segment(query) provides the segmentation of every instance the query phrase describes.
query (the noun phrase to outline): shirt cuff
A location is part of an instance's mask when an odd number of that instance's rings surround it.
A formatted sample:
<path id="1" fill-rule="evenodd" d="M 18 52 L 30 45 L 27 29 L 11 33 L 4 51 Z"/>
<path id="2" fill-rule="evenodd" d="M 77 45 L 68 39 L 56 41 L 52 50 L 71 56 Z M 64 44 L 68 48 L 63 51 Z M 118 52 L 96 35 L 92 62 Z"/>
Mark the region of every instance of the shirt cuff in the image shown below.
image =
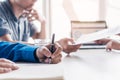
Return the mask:
<path id="1" fill-rule="evenodd" d="M 23 53 L 22 52 L 23 58 L 23 60 L 29 62 L 38 62 L 40 61 L 36 59 L 35 56 L 36 51 L 37 47 L 35 47 L 29 46 L 31 47 L 26 47 Z"/>

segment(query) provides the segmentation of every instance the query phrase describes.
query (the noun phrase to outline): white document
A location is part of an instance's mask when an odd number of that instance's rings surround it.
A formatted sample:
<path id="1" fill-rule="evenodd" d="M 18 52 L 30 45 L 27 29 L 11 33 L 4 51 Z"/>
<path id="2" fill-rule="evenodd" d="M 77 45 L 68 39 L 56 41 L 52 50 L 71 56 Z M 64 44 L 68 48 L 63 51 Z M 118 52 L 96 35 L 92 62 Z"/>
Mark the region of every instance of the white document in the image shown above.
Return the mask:
<path id="1" fill-rule="evenodd" d="M 27 64 L 18 64 L 19 67 L 21 67 L 17 70 L 10 72 L 11 73 L 0 74 L 0 80 L 64 80 L 63 77 L 63 69 L 61 65 L 59 64 L 29 64 L 25 63 Z"/>
<path id="2" fill-rule="evenodd" d="M 109 37 L 109 36 L 114 35 L 120 33 L 120 27 L 117 26 L 117 27 L 110 28 L 106 29 L 96 32 L 84 35 L 80 36 L 79 39 L 74 43 L 79 44 L 86 43 L 97 40 Z"/>

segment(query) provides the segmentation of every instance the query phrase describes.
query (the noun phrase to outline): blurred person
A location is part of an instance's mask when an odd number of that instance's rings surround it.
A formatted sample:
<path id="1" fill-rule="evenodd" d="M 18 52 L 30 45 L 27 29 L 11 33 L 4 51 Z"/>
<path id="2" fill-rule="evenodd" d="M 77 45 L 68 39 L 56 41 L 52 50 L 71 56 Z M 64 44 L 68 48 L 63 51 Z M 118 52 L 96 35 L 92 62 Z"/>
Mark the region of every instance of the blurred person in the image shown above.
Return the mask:
<path id="1" fill-rule="evenodd" d="M 0 39 L 4 41 L 10 41 L 14 42 L 21 41 L 27 42 L 30 36 L 31 37 L 34 39 L 39 38 L 44 39 L 46 38 L 45 29 L 45 23 L 46 25 L 44 17 L 39 14 L 38 14 L 37 10 L 33 9 L 33 7 L 35 3 L 38 0 L 6 0 L 2 2 L 0 2 Z M 39 21 L 41 24 L 41 29 L 39 33 L 37 29 L 37 28 L 34 24 L 34 23 L 32 22 L 36 20 Z"/>

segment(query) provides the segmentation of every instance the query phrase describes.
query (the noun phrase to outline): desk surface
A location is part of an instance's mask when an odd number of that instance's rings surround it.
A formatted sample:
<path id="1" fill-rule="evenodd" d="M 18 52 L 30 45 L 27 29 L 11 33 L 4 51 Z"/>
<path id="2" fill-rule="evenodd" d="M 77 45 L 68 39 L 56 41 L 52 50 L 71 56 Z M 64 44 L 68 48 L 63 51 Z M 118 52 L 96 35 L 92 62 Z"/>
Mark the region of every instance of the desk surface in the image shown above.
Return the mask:
<path id="1" fill-rule="evenodd" d="M 120 53 L 116 52 L 106 52 L 105 49 L 96 49 L 92 50 L 88 49 L 90 50 L 80 50 L 76 52 L 72 53 L 70 54 L 72 55 L 67 55 L 63 53 L 63 59 L 61 63 L 57 64 L 29 64 L 21 63 L 23 64 L 18 64 L 20 67 L 20 69 L 16 71 L 11 72 L 11 73 L 0 75 L 0 79 L 4 76 L 8 75 L 9 76 L 13 74 L 15 75 L 12 77 L 16 76 L 20 77 L 19 73 L 20 75 L 22 72 L 22 75 L 20 76 L 26 75 L 30 75 L 26 77 L 25 80 L 32 80 L 32 78 L 34 78 L 33 80 L 43 80 L 45 79 L 40 79 L 42 76 L 42 78 L 47 77 L 51 77 L 51 76 L 55 78 L 54 75 L 58 78 L 54 79 L 50 78 L 52 79 L 51 80 L 84 80 L 120 80 Z M 46 79 L 46 80 L 50 80 L 51 79 Z M 52 74 L 50 73 L 53 72 Z M 22 78 L 21 80 L 23 80 Z M 30 70 L 32 71 L 29 71 Z"/>
<path id="2" fill-rule="evenodd" d="M 70 55 L 71 56 L 66 56 L 63 61 L 65 66 L 65 80 L 120 80 L 120 53 L 114 52 L 106 52 L 105 49 L 99 49 L 101 50 L 96 49 L 94 50 L 81 50 L 77 52 Z"/>

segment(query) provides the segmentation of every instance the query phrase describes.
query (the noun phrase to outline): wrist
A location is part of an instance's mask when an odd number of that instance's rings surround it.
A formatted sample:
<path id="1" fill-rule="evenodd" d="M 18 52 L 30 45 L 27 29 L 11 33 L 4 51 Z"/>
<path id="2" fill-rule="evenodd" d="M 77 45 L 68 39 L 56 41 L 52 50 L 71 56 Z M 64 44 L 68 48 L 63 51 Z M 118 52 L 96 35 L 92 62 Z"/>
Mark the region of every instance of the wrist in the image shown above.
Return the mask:
<path id="1" fill-rule="evenodd" d="M 34 53 L 34 57 L 37 62 L 40 62 L 38 57 L 37 56 L 37 49 L 39 48 L 35 49 Z"/>

